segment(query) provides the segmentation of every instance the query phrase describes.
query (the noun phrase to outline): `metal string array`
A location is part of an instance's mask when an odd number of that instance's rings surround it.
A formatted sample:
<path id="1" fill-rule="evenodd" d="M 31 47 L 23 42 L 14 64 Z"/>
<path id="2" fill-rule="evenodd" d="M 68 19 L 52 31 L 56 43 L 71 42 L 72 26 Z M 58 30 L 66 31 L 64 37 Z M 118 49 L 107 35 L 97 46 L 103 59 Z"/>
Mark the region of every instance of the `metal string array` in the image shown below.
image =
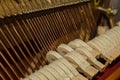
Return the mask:
<path id="1" fill-rule="evenodd" d="M 9 79 L 20 79 L 21 77 L 25 77 L 46 64 L 47 64 L 46 58 L 45 57 L 47 52 L 52 49 L 53 51 L 59 44 L 63 43 L 67 43 L 72 40 L 79 37 L 83 40 L 86 41 L 94 37 L 96 29 L 94 18 L 91 11 L 91 5 L 88 3 L 79 3 L 79 4 L 68 6 L 61 7 L 52 9 L 39 11 L 21 15 L 6 17 L 4 19 L 0 19 L 0 66 L 0 70 L 1 74 L 0 79 L 4 79 L 2 80 Z M 2 2 L 4 0 L 0 1 Z M 8 0 L 10 1 L 12 0 Z"/>

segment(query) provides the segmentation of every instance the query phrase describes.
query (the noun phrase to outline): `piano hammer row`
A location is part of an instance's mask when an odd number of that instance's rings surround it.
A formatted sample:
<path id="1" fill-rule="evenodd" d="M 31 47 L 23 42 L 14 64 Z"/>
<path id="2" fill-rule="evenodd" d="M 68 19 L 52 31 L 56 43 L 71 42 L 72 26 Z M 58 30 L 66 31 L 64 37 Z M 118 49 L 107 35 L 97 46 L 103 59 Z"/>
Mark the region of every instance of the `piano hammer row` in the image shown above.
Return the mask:
<path id="1" fill-rule="evenodd" d="M 98 36 L 91 40 L 86 43 L 79 39 L 74 39 L 76 40 L 71 41 L 67 44 L 61 44 L 57 47 L 56 51 L 54 51 L 52 50 L 47 53 L 46 57 L 48 61 L 51 64 L 47 65 L 46 65 L 42 68 L 35 72 L 29 76 L 23 79 L 24 80 L 89 80 L 87 79 L 91 80 L 98 72 L 101 72 L 110 64 L 116 59 L 120 56 L 120 27 L 117 26 L 112 29 L 106 32 L 105 34 Z M 106 62 L 107 63 L 103 63 L 98 60 L 99 58 L 103 58 Z"/>

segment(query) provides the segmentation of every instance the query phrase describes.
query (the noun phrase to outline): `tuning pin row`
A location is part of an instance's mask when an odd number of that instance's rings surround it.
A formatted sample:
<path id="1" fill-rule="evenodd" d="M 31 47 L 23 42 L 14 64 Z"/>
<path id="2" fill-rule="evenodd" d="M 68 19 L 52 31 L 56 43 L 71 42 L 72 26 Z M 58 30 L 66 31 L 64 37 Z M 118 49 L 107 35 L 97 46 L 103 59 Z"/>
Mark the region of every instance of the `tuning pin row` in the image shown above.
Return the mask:
<path id="1" fill-rule="evenodd" d="M 43 1 L 37 0 L 1 0 L 0 3 L 0 18 L 4 18 L 6 16 L 17 15 L 18 14 L 27 13 L 35 11 L 47 9 L 55 7 L 57 7 L 65 5 L 69 3 L 71 3 L 74 1 L 71 0 L 41 0 Z M 82 1 L 80 0 L 76 0 L 76 1 L 73 2 L 75 2 Z"/>

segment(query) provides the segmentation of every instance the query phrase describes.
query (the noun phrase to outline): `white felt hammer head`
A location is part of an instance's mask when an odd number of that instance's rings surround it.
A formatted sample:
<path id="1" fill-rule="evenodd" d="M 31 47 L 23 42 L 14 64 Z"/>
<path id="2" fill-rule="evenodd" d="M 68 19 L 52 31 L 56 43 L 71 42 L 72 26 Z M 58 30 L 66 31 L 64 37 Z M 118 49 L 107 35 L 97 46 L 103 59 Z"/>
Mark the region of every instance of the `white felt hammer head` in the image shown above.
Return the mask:
<path id="1" fill-rule="evenodd" d="M 57 50 L 60 54 L 60 55 L 64 56 L 65 54 L 69 52 L 74 51 L 72 48 L 65 44 L 60 44 L 57 49 Z"/>
<path id="2" fill-rule="evenodd" d="M 62 58 L 62 57 L 58 52 L 54 51 L 49 51 L 46 56 L 46 57 L 49 63 L 50 61 L 50 63 L 60 58 Z"/>

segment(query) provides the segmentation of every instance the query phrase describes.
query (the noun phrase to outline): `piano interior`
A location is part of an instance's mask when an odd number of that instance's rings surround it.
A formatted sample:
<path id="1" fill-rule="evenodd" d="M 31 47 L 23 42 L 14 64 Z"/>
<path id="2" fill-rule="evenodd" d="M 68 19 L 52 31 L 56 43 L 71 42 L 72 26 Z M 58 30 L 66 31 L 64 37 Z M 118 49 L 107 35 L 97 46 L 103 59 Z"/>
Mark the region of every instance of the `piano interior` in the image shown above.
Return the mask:
<path id="1" fill-rule="evenodd" d="M 119 8 L 115 8 L 109 4 L 114 0 L 0 0 L 0 80 L 120 80 L 120 21 L 115 21 L 116 17 L 119 13 L 120 6 Z M 120 0 L 115 0 L 118 1 L 120 4 Z M 120 18 L 119 16 L 116 18 Z"/>

